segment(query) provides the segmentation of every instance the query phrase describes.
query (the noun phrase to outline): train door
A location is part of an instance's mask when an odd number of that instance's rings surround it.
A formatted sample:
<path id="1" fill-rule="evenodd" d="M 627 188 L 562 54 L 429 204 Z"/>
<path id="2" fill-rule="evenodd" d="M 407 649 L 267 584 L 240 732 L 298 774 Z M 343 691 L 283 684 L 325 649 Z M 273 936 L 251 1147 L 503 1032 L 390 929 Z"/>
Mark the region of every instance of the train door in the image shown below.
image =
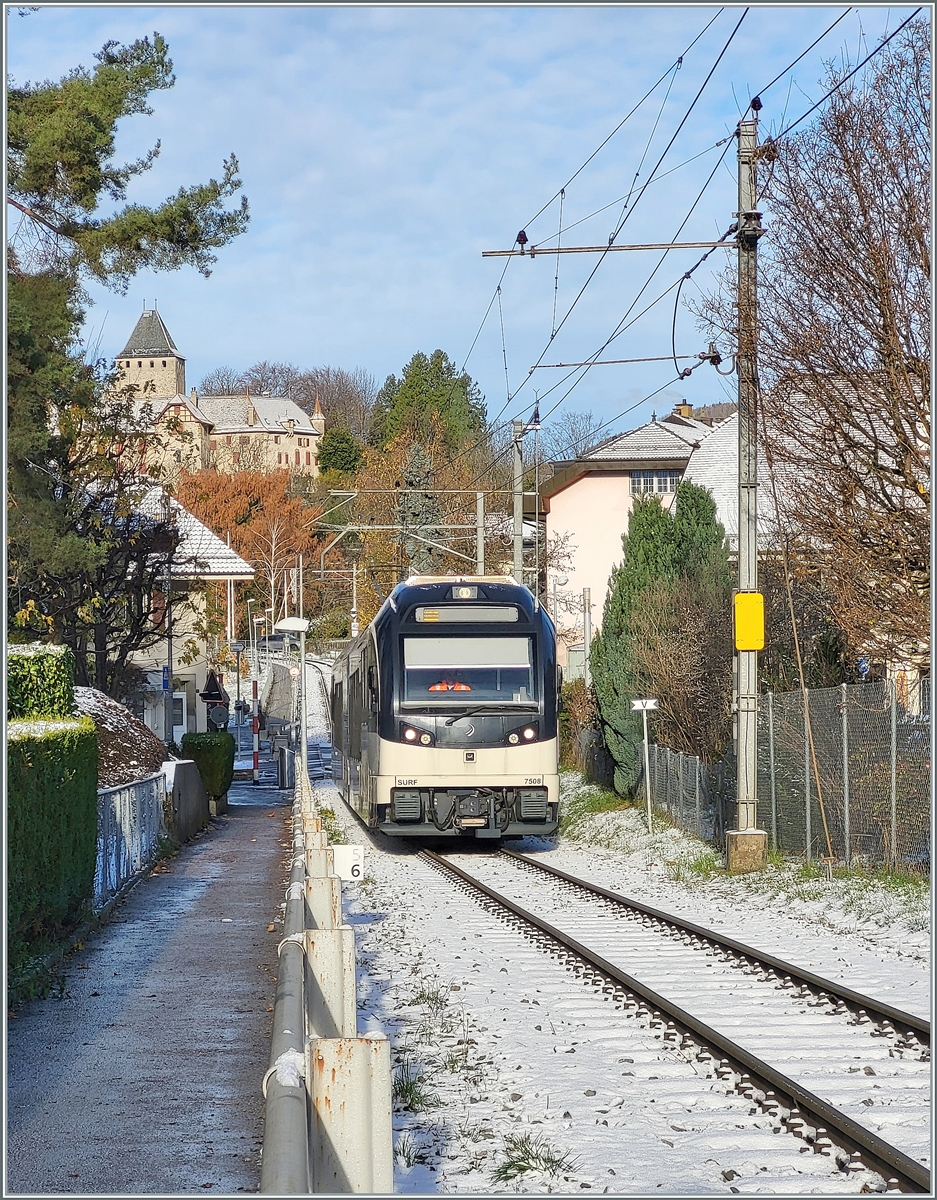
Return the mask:
<path id="1" fill-rule="evenodd" d="M 360 811 L 361 806 L 361 764 L 362 752 L 361 737 L 362 695 L 361 660 L 359 655 L 348 677 L 348 695 L 346 708 L 348 717 L 348 750 L 347 754 L 349 795 L 351 806 Z"/>
<path id="2" fill-rule="evenodd" d="M 340 679 L 333 679 L 331 700 L 332 708 L 332 732 L 333 742 L 331 760 L 333 781 L 338 784 L 344 797 L 345 793 L 344 782 L 344 749 L 347 744 L 344 732 L 344 681 Z"/>

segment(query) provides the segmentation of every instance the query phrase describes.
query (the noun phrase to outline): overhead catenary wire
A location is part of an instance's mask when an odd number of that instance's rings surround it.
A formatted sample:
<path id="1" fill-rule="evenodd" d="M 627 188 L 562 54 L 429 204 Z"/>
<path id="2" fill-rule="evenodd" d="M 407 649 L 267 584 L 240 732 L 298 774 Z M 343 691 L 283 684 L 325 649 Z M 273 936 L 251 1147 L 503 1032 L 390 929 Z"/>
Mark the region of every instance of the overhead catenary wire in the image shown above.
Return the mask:
<path id="1" fill-rule="evenodd" d="M 528 227 L 544 213 L 559 196 L 561 191 L 568 187 L 585 168 L 624 126 L 627 122 L 641 107 L 674 69 L 676 62 L 665 71 L 645 94 L 600 144 L 584 161 L 570 177 L 559 191 L 552 196 L 533 217 L 529 219 L 524 228 Z M 677 63 L 684 58 L 724 11 L 722 6 L 677 58 Z"/>
<path id="2" fill-rule="evenodd" d="M 672 65 L 660 78 L 650 90 L 645 95 L 639 102 L 626 116 L 605 140 L 587 158 L 559 191 L 542 207 L 528 223 L 528 225 L 533 223 L 533 221 L 543 213 L 555 199 L 560 198 L 562 202 L 565 193 L 565 189 L 588 164 L 595 156 L 611 139 L 623 126 L 627 121 L 637 110 L 653 93 L 664 79 L 674 71 L 674 67 Z M 773 79 L 764 85 L 757 94 L 764 94 L 782 78 L 799 62 L 843 20 L 852 9 L 848 8 L 842 13 L 804 50 L 781 72 Z M 574 383 L 570 389 L 561 397 L 560 401 L 549 409 L 547 415 L 549 415 L 556 410 L 560 403 L 564 401 L 572 391 L 584 377 L 591 365 L 601 365 L 596 361 L 604 348 L 606 348 L 610 341 L 625 331 L 633 322 L 623 325 L 635 304 L 632 304 L 622 318 L 612 335 L 601 349 L 593 356 L 593 360 L 585 365 L 585 369 L 580 377 Z M 727 145 L 732 139 L 732 134 L 728 137 L 721 140 L 710 147 L 675 167 L 659 175 L 655 175 L 655 171 L 651 173 L 651 177 L 644 185 L 641 193 L 654 182 L 658 182 L 668 175 L 673 173 L 689 163 L 707 153 L 720 145 Z M 689 272 L 685 272 L 678 280 L 663 292 L 649 305 L 639 313 L 635 319 L 639 319 L 642 316 L 669 293 L 674 287 L 678 287 L 678 300 L 679 298 L 679 291 L 682 287 L 683 282 L 688 278 L 700 263 L 708 257 L 708 252 L 691 268 Z M 485 314 L 466 357 L 464 361 L 462 370 L 463 372 L 470 356 L 476 344 L 481 331 L 494 303 L 495 298 L 498 298 L 499 310 L 501 310 L 501 301 L 500 290 L 497 290 L 493 295 Z M 880 49 L 898 33 L 921 9 L 919 8 L 887 38 L 883 40 L 881 44 L 861 63 L 845 78 L 836 87 L 842 86 L 843 83 L 860 69 L 869 58 Z M 506 409 L 512 398 L 508 386 L 508 403 L 501 408 L 493 421 L 488 424 L 488 431 L 489 435 L 493 432 L 497 432 L 499 428 L 497 424 Z M 620 202 L 625 197 L 615 201 L 613 201 L 592 213 L 566 227 L 567 230 L 599 214 L 606 209 Z M 804 119 L 821 104 L 823 103 L 823 99 L 818 104 L 813 106 L 813 108 L 803 115 L 795 122 L 791 123 L 781 134 L 777 135 L 778 138 L 783 136 L 792 129 Z M 721 8 L 718 14 L 708 23 L 697 37 L 690 44 L 688 48 L 692 47 L 713 23 L 723 10 Z M 503 329 L 503 310 L 501 311 L 502 337 L 502 349 L 505 360 L 505 365 L 506 383 L 507 381 L 506 345 L 505 343 Z M 571 374 L 566 376 L 551 387 L 545 395 L 563 386 L 564 382 L 570 378 L 575 373 L 575 369 Z M 476 441 L 472 446 L 461 452 L 457 457 L 461 457 L 477 448 L 482 442 Z M 647 282 L 638 294 L 634 301 L 638 299 L 659 268 L 660 262 L 652 273 Z M 556 303 L 554 303 L 554 318 L 551 327 L 551 342 L 558 331 L 555 325 L 555 313 Z M 503 281 L 505 275 L 507 264 L 511 261 L 508 259 L 505 265 L 505 270 L 503 271 L 499 280 L 498 289 Z M 738 23 L 729 40 L 730 42 L 737 31 L 742 19 L 744 19 L 745 14 L 744 12 Z M 497 456 L 489 466 L 488 470 L 495 465 L 504 455 Z M 704 80 L 704 87 L 719 61 L 718 58 L 705 82 Z M 562 229 L 562 216 L 560 222 L 560 230 L 556 236 L 559 244 L 560 236 Z M 720 166 L 725 156 L 725 150 L 716 167 Z M 563 319 L 564 322 L 577 301 L 574 301 L 574 304 Z M 837 88 L 833 88 L 824 99 L 828 98 Z M 675 350 L 675 339 L 672 339 L 672 350 Z M 703 192 L 712 178 L 712 174 L 703 189 Z M 720 56 L 721 57 L 729 43 L 727 42 Z M 531 368 L 527 378 L 529 378 L 533 368 Z M 681 354 L 680 358 L 689 357 L 693 356 L 682 356 Z M 555 295 L 557 285 L 555 280 Z M 680 126 L 685 122 L 686 116 Z M 547 240 L 552 241 L 552 236 Z M 539 360 L 535 366 L 540 364 Z M 620 225 L 617 231 L 620 232 Z M 525 385 L 522 382 L 521 388 Z M 595 264 L 597 268 L 599 264 Z M 688 111 L 687 116 L 690 116 Z M 667 257 L 666 254 L 662 257 Z M 560 323 L 562 327 L 563 322 Z M 526 378 L 524 382 L 526 383 Z M 672 138 L 671 145 L 673 140 Z"/>
<path id="3" fill-rule="evenodd" d="M 642 186 L 634 203 L 619 223 L 609 240 L 609 246 L 613 243 L 644 194 L 696 106 L 710 80 L 733 40 L 750 9 L 746 7 L 722 48 L 700 87 L 651 172 L 649 178 Z M 576 307 L 607 256 L 607 249 L 600 256 L 557 328 L 556 333 L 562 328 Z M 537 363 L 541 362 L 550 344 L 551 338 L 538 356 Z M 530 376 L 529 372 L 527 377 L 519 386 L 515 394 L 522 390 Z"/>
<path id="4" fill-rule="evenodd" d="M 649 135 L 634 175 L 630 189 L 624 198 L 623 208 L 618 221 L 621 222 L 638 179 L 646 157 L 649 151 L 671 92 L 678 71 L 683 62 L 680 56 L 672 69 L 672 75 L 658 113 Z"/>
<path id="5" fill-rule="evenodd" d="M 919 7 L 889 35 L 881 40 L 877 46 L 859 63 L 841 79 L 819 100 L 794 121 L 789 124 L 778 134 L 766 139 L 765 145 L 770 145 L 774 146 L 830 98 L 850 79 L 878 53 L 923 10 Z"/>

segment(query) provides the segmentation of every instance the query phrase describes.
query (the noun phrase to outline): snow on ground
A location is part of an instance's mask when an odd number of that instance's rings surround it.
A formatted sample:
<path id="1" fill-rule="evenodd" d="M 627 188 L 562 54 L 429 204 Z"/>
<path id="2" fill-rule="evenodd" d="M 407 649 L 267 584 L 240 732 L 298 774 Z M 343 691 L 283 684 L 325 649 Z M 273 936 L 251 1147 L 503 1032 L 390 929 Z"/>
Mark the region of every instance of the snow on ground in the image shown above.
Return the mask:
<path id="1" fill-rule="evenodd" d="M 400 1193 L 499 1194 L 522 1192 L 641 1194 L 851 1194 L 884 1186 L 868 1172 L 848 1176 L 793 1138 L 772 1133 L 772 1119 L 707 1074 L 706 1065 L 663 1042 L 660 1033 L 557 965 L 555 960 L 419 859 L 411 846 L 366 831 L 326 780 L 314 784 L 320 806 L 332 810 L 345 839 L 366 845 L 365 873 L 360 885 L 344 884 L 345 920 L 357 929 L 359 1030 L 383 1031 L 391 1038 L 395 1067 L 395 1190 Z M 690 869 L 710 848 L 670 828 L 648 835 L 639 809 L 584 816 L 555 844 L 534 838 L 512 846 L 568 871 L 714 928 L 929 1016 L 927 902 L 900 898 L 884 887 L 860 890 L 840 881 L 801 879 L 794 868 L 739 878 Z M 316 673 L 309 669 L 310 724 L 317 742 L 328 737 L 324 701 Z M 563 786 L 573 804 L 582 779 L 569 772 Z"/>

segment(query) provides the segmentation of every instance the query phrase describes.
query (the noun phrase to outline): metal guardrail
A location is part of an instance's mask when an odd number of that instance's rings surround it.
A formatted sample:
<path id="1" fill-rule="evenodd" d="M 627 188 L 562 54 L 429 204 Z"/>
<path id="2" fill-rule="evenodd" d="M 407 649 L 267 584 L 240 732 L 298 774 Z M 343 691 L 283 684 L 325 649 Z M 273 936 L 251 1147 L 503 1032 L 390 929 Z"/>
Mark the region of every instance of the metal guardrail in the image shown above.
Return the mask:
<path id="1" fill-rule="evenodd" d="M 93 896 L 94 910 L 99 912 L 118 895 L 143 871 L 153 864 L 158 856 L 160 838 L 165 832 L 164 808 L 166 793 L 166 777 L 161 771 L 140 781 L 98 790 L 97 848 Z"/>
<path id="2" fill-rule="evenodd" d="M 342 924 L 341 883 L 334 869 L 334 853 L 316 809 L 313 791 L 304 771 L 300 773 L 294 795 L 292 861 L 279 959 L 270 1064 L 263 1081 L 266 1107 L 260 1191 L 268 1195 L 321 1194 L 390 1194 L 393 1190 L 393 1166 L 390 1043 L 384 1035 L 357 1037 L 356 979 L 353 929 Z"/>

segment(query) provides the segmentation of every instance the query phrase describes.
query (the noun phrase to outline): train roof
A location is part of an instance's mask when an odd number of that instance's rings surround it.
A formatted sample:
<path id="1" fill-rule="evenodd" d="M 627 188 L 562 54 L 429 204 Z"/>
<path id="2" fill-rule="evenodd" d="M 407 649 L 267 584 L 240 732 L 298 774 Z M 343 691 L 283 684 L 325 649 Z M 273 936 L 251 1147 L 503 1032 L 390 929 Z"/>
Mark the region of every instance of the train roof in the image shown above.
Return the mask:
<path id="1" fill-rule="evenodd" d="M 478 588 L 476 599 L 516 604 L 523 610 L 528 619 L 532 619 L 539 606 L 537 601 L 528 588 L 520 584 L 511 576 L 500 575 L 428 576 L 412 576 L 395 587 L 388 598 L 390 607 L 395 610 L 401 610 L 418 603 L 436 604 L 461 598 L 453 595 L 453 588 L 470 586 Z"/>

